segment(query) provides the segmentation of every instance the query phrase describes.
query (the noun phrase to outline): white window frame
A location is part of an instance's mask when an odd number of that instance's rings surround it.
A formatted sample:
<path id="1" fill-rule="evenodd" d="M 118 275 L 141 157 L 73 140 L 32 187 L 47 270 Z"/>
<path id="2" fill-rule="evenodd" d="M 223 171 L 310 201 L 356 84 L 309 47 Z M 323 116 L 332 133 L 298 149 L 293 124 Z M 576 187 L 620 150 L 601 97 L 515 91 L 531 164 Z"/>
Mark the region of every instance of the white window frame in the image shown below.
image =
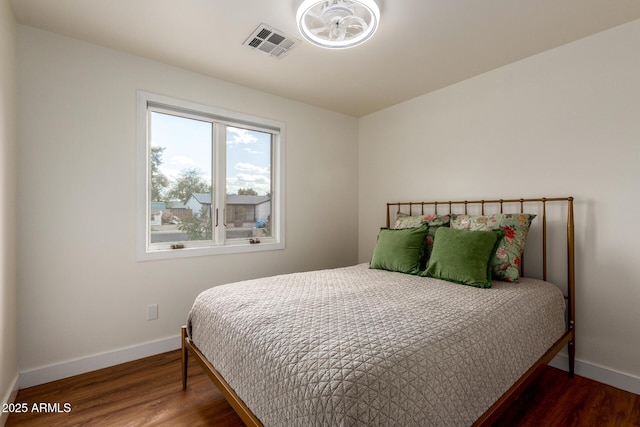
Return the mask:
<path id="1" fill-rule="evenodd" d="M 137 97 L 137 209 L 136 253 L 138 261 L 252 252 L 285 249 L 284 151 L 285 131 L 285 124 L 281 122 L 186 101 L 138 90 Z M 200 118 L 205 117 L 224 126 L 214 125 L 217 140 L 222 142 L 214 144 L 212 156 L 215 162 L 213 170 L 212 229 L 213 240 L 208 241 L 183 242 L 184 248 L 172 249 L 170 244 L 151 244 L 150 239 L 150 216 L 151 172 L 149 130 L 149 111 L 164 111 L 187 117 L 190 116 Z M 272 208 L 271 236 L 259 238 L 260 243 L 250 243 L 250 238 L 238 239 L 226 239 L 225 217 L 226 146 L 225 125 L 234 126 L 272 133 L 272 191 L 271 198 Z"/>

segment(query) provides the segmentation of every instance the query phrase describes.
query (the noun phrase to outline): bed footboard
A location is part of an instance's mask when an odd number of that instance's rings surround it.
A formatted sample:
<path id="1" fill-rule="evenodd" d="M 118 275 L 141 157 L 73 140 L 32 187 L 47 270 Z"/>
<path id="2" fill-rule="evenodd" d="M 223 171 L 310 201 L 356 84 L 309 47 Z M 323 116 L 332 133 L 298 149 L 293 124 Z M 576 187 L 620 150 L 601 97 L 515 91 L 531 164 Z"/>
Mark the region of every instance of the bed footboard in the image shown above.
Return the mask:
<path id="1" fill-rule="evenodd" d="M 203 370 L 213 382 L 221 393 L 246 425 L 249 427 L 262 427 L 263 425 L 258 419 L 238 396 L 235 392 L 194 344 L 188 336 L 186 330 L 186 326 L 182 326 L 181 330 L 182 352 L 182 382 L 183 390 L 186 390 L 188 377 L 188 362 L 190 354 L 196 360 Z"/>

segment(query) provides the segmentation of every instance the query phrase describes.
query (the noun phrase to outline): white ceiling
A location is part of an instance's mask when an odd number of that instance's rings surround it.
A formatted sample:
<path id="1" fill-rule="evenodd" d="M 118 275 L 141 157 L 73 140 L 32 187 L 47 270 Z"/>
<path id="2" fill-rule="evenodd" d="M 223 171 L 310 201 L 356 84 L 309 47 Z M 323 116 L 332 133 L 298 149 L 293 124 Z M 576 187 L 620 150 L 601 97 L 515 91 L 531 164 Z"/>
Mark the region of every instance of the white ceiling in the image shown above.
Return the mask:
<path id="1" fill-rule="evenodd" d="M 331 51 L 316 47 L 301 39 L 295 25 L 295 11 L 301 0 L 10 0 L 18 22 L 125 52 L 160 61 L 217 78 L 358 117 L 595 33 L 640 18 L 640 0 L 378 0 L 382 13 L 379 30 L 372 39 L 362 46 L 344 50 Z M 242 45 L 245 39 L 263 22 L 301 41 L 284 57 L 277 59 Z"/>

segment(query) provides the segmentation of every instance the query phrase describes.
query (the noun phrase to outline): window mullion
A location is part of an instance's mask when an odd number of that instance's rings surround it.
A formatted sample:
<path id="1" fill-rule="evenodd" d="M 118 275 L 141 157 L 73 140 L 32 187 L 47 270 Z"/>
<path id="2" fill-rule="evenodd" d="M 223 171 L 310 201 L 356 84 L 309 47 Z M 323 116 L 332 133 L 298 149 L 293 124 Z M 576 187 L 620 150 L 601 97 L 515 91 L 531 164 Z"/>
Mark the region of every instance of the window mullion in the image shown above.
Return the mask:
<path id="1" fill-rule="evenodd" d="M 215 235 L 215 243 L 219 245 L 224 245 L 226 236 L 226 221 L 227 217 L 226 208 L 226 184 L 225 180 L 226 172 L 226 126 L 222 123 L 214 122 L 213 149 L 212 169 L 214 177 L 212 188 L 212 202 L 218 210 L 218 217 L 217 226 L 214 231 Z"/>

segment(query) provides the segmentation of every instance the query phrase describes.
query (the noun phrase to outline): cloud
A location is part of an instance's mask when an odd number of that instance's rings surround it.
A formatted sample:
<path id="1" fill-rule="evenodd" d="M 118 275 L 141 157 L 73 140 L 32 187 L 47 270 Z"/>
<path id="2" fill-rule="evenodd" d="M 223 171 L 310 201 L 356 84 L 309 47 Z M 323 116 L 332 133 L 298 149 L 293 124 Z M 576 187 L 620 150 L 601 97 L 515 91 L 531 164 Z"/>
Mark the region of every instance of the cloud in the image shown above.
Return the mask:
<path id="1" fill-rule="evenodd" d="M 270 174 L 270 170 L 269 167 L 264 168 L 259 166 L 248 163 L 238 163 L 235 165 L 235 169 L 241 171 L 246 171 L 255 173 L 260 174 Z"/>
<path id="2" fill-rule="evenodd" d="M 164 167 L 159 170 L 170 179 L 168 180 L 174 181 L 179 177 L 181 173 L 181 169 L 170 168 L 166 168 Z"/>
<path id="3" fill-rule="evenodd" d="M 196 162 L 190 158 L 189 158 L 185 156 L 174 156 L 172 157 L 171 157 L 170 161 L 172 164 L 176 164 L 184 166 L 197 166 Z"/>
<path id="4" fill-rule="evenodd" d="M 239 181 L 243 182 L 252 183 L 270 183 L 270 178 L 262 175 L 239 174 L 238 174 L 235 178 Z"/>
<path id="5" fill-rule="evenodd" d="M 241 188 L 250 188 L 255 190 L 260 195 L 264 195 L 271 192 L 271 182 L 270 177 L 261 175 L 256 175 L 240 173 L 233 177 L 227 177 L 227 194 L 235 194 Z"/>
<path id="6" fill-rule="evenodd" d="M 227 132 L 230 137 L 227 141 L 227 143 L 235 144 L 240 143 L 246 144 L 250 144 L 258 142 L 258 138 L 249 131 L 250 130 L 230 127 L 227 127 Z"/>

